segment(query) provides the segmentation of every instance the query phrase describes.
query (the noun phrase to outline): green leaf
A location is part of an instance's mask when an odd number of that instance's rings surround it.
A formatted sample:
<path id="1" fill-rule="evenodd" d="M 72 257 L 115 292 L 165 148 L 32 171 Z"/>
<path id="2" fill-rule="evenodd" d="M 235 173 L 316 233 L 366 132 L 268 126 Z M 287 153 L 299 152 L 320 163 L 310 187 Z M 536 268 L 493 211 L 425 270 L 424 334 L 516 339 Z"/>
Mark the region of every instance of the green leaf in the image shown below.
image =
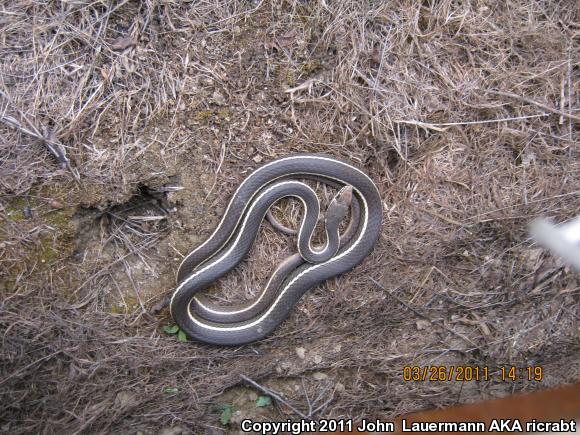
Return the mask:
<path id="1" fill-rule="evenodd" d="M 163 392 L 166 394 L 174 394 L 178 392 L 178 388 L 174 387 L 164 387 Z"/>
<path id="2" fill-rule="evenodd" d="M 222 411 L 220 417 L 220 423 L 223 425 L 228 425 L 232 417 L 233 413 L 234 410 L 233 405 L 225 405 L 222 407 Z"/>
<path id="3" fill-rule="evenodd" d="M 259 396 L 257 400 L 256 401 L 256 407 L 262 407 L 271 406 L 272 404 L 272 400 L 270 396 Z"/>
<path id="4" fill-rule="evenodd" d="M 178 335 L 178 340 L 181 342 L 187 342 L 188 340 L 186 334 L 181 330 L 179 330 Z"/>
<path id="5" fill-rule="evenodd" d="M 180 328 L 176 325 L 172 325 L 172 326 L 167 325 L 163 327 L 163 331 L 168 334 L 174 334 L 178 333 L 179 329 Z"/>

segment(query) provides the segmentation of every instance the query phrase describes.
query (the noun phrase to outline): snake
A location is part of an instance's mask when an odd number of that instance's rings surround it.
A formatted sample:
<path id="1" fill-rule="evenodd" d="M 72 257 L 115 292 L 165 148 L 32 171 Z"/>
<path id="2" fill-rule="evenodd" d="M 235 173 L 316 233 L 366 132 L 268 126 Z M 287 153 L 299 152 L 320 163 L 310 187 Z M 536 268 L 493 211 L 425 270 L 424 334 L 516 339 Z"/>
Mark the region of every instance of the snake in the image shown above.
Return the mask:
<path id="1" fill-rule="evenodd" d="M 276 159 L 259 167 L 243 180 L 234 193 L 221 220 L 211 235 L 183 259 L 177 271 L 177 286 L 173 292 L 169 305 L 172 318 L 189 338 L 214 345 L 235 346 L 262 340 L 272 333 L 289 315 L 293 307 L 308 290 L 331 278 L 352 270 L 370 254 L 380 235 L 382 216 L 382 203 L 377 187 L 370 177 L 357 167 L 331 156 L 316 154 L 294 154 Z M 285 197 L 294 197 L 302 203 L 303 211 L 298 233 L 298 253 L 287 258 L 274 272 L 257 301 L 232 307 L 222 308 L 211 306 L 199 293 L 237 266 L 248 253 L 254 242 L 262 222 L 271 206 Z M 325 219 L 326 242 L 322 248 L 312 247 L 312 241 L 320 209 L 320 203 L 314 190 L 300 179 L 313 178 L 341 188 L 328 206 Z M 344 235 L 339 234 L 339 227 L 350 206 L 356 213 L 351 212 L 351 221 Z M 358 205 L 353 208 L 351 202 Z"/>

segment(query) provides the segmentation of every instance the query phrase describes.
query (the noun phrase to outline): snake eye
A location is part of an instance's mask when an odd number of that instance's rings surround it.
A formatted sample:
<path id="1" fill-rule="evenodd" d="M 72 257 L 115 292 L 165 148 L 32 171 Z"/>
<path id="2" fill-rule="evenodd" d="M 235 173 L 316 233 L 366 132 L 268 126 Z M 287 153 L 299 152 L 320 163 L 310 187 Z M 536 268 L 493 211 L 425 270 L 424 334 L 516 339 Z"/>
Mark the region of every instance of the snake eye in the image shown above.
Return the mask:
<path id="1" fill-rule="evenodd" d="M 344 204 L 349 207 L 352 201 L 353 193 L 353 188 L 351 185 L 347 185 L 340 189 L 340 191 L 334 196 L 333 200 Z"/>

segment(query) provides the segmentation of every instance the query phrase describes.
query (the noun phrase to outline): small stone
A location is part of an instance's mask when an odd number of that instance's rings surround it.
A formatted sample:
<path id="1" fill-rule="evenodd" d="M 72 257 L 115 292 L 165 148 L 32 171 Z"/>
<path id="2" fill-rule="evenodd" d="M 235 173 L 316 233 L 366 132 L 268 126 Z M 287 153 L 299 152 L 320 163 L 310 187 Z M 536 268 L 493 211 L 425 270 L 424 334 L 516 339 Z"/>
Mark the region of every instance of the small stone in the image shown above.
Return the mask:
<path id="1" fill-rule="evenodd" d="M 221 93 L 216 90 L 212 95 L 213 102 L 216 104 L 221 106 L 226 104 L 226 101 L 224 97 Z"/>
<path id="2" fill-rule="evenodd" d="M 259 163 L 263 160 L 263 157 L 261 155 L 257 154 L 258 155 L 255 155 L 252 159 L 254 162 Z"/>
<path id="3" fill-rule="evenodd" d="M 313 378 L 318 381 L 324 380 L 328 378 L 328 375 L 324 373 L 320 372 L 314 372 L 312 375 Z"/>
<path id="4" fill-rule="evenodd" d="M 429 328 L 431 324 L 429 321 L 425 320 L 417 320 L 416 322 L 416 326 L 418 330 L 423 330 Z"/>
<path id="5" fill-rule="evenodd" d="M 63 204 L 60 201 L 53 199 L 49 201 L 49 205 L 54 209 L 60 209 L 64 208 Z"/>
<path id="6" fill-rule="evenodd" d="M 258 395 L 254 392 L 252 391 L 248 393 L 248 399 L 253 402 L 257 400 L 258 399 Z"/>
<path id="7" fill-rule="evenodd" d="M 342 383 L 338 382 L 335 386 L 335 390 L 338 392 L 343 392 L 345 391 L 345 387 Z"/>
<path id="8" fill-rule="evenodd" d="M 305 352 L 306 352 L 305 348 L 301 347 L 297 347 L 295 350 L 297 355 L 300 359 L 304 359 L 305 357 Z"/>
<path id="9" fill-rule="evenodd" d="M 322 357 L 319 355 L 315 355 L 313 359 L 313 360 L 316 364 L 320 364 L 322 361 Z"/>
<path id="10" fill-rule="evenodd" d="M 342 348 L 342 346 L 339 342 L 338 344 L 334 345 L 333 350 L 335 352 L 340 352 Z"/>

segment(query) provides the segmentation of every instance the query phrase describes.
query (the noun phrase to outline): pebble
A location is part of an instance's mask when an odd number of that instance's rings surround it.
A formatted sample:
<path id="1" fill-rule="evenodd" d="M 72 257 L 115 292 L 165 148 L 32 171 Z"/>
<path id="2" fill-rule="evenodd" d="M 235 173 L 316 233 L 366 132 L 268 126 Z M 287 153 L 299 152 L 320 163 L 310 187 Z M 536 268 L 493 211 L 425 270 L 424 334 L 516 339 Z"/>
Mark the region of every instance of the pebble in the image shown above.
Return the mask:
<path id="1" fill-rule="evenodd" d="M 305 352 L 306 352 L 305 348 L 301 347 L 297 347 L 295 350 L 297 355 L 300 359 L 304 359 L 305 357 Z"/>
<path id="2" fill-rule="evenodd" d="M 432 325 L 431 324 L 429 321 L 425 320 L 417 320 L 416 322 L 416 326 L 417 330 L 423 330 L 428 328 Z"/>
<path id="3" fill-rule="evenodd" d="M 312 375 L 313 378 L 318 381 L 324 380 L 328 378 L 328 375 L 324 373 L 320 372 L 314 372 Z"/>
<path id="4" fill-rule="evenodd" d="M 49 202 L 50 207 L 51 207 L 54 209 L 60 209 L 64 208 L 63 204 L 60 201 L 53 199 L 52 198 Z"/>

